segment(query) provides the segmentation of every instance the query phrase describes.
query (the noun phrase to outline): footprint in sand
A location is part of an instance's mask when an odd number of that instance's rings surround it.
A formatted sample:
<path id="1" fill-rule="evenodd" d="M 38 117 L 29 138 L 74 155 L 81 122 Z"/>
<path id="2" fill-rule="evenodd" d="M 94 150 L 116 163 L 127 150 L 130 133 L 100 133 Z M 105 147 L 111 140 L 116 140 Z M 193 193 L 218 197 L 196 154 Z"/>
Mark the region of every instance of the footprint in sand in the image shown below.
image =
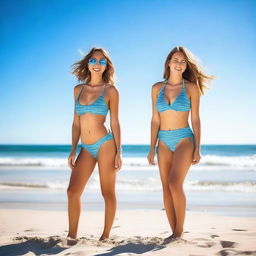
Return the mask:
<path id="1" fill-rule="evenodd" d="M 197 238 L 192 241 L 196 241 L 196 243 L 195 243 L 197 247 L 205 248 L 209 248 L 214 246 L 215 244 L 216 243 L 212 241 L 212 240 L 204 238 Z"/>
<path id="2" fill-rule="evenodd" d="M 236 243 L 232 241 L 220 241 L 222 247 L 225 248 L 233 248 L 237 246 L 237 243 Z"/>
<path id="3" fill-rule="evenodd" d="M 41 230 L 39 229 L 26 229 L 28 230 L 24 230 L 24 232 L 36 232 Z"/>
<path id="4" fill-rule="evenodd" d="M 236 231 L 247 231 L 249 230 L 241 229 L 235 229 L 237 228 L 231 230 Z"/>
<path id="5" fill-rule="evenodd" d="M 114 226 L 111 228 L 119 228 L 121 226 Z"/>
<path id="6" fill-rule="evenodd" d="M 245 255 L 249 255 L 254 256 L 256 255 L 256 251 L 240 251 L 232 249 L 224 249 L 220 251 L 216 254 L 222 256 L 229 256 L 242 255 L 240 256 Z"/>
<path id="7" fill-rule="evenodd" d="M 43 237 L 39 237 L 35 236 L 36 237 L 19 236 L 21 237 L 17 237 L 13 238 L 13 240 L 17 240 L 22 242 L 23 244 L 25 243 L 28 247 L 39 247 L 43 249 L 48 249 L 53 247 L 57 244 L 62 242 L 62 238 L 58 236 Z"/>
<path id="8" fill-rule="evenodd" d="M 214 235 L 216 234 L 209 236 L 212 238 L 221 237 L 218 235 Z"/>

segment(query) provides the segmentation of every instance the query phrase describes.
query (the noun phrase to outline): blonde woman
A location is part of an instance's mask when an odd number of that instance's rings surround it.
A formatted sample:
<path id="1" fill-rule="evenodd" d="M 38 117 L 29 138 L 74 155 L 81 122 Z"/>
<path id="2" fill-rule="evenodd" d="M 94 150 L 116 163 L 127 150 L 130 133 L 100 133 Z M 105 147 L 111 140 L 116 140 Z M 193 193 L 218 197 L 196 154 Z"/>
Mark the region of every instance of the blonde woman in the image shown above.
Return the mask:
<path id="1" fill-rule="evenodd" d="M 174 48 L 168 55 L 165 62 L 164 77 L 166 81 L 157 83 L 152 86 L 152 109 L 153 107 L 151 126 L 151 143 L 148 159 L 149 164 L 154 164 L 155 147 L 158 140 L 157 154 L 158 158 L 158 162 L 163 191 L 163 195 L 165 210 L 173 234 L 166 240 L 176 239 L 182 237 L 186 205 L 186 198 L 183 189 L 183 182 L 191 164 L 198 164 L 200 160 L 200 143 L 201 131 L 199 109 L 200 95 L 204 93 L 206 80 L 213 79 L 201 70 L 192 53 L 184 47 L 180 46 Z M 188 119 L 191 112 L 191 120 L 193 132 L 188 123 Z"/>
<path id="2" fill-rule="evenodd" d="M 72 128 L 72 149 L 68 159 L 68 163 L 72 171 L 69 185 L 67 190 L 68 200 L 69 229 L 68 238 L 74 239 L 77 237 L 77 233 L 81 207 L 80 198 L 85 186 L 95 167 L 98 162 L 101 190 L 105 203 L 105 222 L 104 229 L 100 238 L 101 241 L 109 237 L 111 228 L 114 220 L 116 209 L 115 183 L 116 181 L 116 171 L 120 170 L 122 163 L 120 153 L 121 153 L 120 128 L 118 115 L 119 95 L 118 91 L 113 82 L 114 72 L 114 68 L 111 60 L 107 52 L 101 48 L 92 48 L 90 52 L 80 61 L 73 65 L 73 73 L 82 83 L 74 87 L 74 97 L 75 105 L 74 118 Z M 104 125 L 108 111 L 110 111 L 110 124 L 112 132 L 108 132 L 107 128 Z M 81 138 L 81 149 L 79 154 L 75 161 L 76 149 L 80 136 Z"/>

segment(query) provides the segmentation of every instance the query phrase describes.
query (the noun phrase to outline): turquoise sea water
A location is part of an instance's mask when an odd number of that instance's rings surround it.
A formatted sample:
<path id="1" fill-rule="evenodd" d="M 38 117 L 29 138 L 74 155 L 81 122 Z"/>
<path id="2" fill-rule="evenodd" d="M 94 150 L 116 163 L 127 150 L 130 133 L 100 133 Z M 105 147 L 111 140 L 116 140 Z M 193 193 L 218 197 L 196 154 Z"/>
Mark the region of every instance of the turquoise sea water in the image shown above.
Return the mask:
<path id="1" fill-rule="evenodd" d="M 184 184 L 184 188 L 187 196 L 187 210 L 193 210 L 206 211 L 229 215 L 256 216 L 256 145 L 203 145 L 201 164 L 191 167 Z M 66 209 L 67 202 L 66 191 L 69 182 L 70 170 L 67 165 L 67 159 L 71 146 L 67 145 L 0 145 L 0 207 L 54 209 Z M 149 145 L 123 145 L 123 169 L 118 172 L 116 188 L 119 208 L 131 209 L 138 208 L 144 209 L 163 208 L 161 184 L 157 166 L 149 166 L 146 157 L 149 149 Z M 98 172 L 96 168 L 89 181 L 82 196 L 82 202 L 87 209 L 103 209 L 104 205 L 101 197 Z"/>
<path id="2" fill-rule="evenodd" d="M 0 145 L 0 156 L 8 156 L 13 155 L 20 156 L 24 155 L 28 156 L 29 155 L 33 156 L 40 155 L 38 156 L 45 155 L 64 156 L 70 152 L 71 145 Z M 232 156 L 237 156 L 256 155 L 256 145 L 201 145 L 201 151 L 203 155 L 207 155 Z M 143 157 L 147 155 L 149 149 L 149 145 L 123 145 L 123 157 Z M 81 147 L 78 145 L 77 153 Z"/>

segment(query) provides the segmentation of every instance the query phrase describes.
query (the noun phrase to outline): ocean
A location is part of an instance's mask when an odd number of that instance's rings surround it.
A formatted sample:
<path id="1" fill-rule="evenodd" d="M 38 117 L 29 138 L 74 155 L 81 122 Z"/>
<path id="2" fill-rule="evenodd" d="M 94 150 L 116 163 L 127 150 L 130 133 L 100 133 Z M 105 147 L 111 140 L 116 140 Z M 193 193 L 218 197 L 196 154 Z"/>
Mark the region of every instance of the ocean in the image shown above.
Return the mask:
<path id="1" fill-rule="evenodd" d="M 233 216 L 256 216 L 256 145 L 202 145 L 201 149 L 202 157 L 200 164 L 191 167 L 184 183 L 184 188 L 187 198 L 187 210 L 209 212 L 217 214 Z M 67 162 L 71 147 L 70 145 L 0 145 L 0 208 L 16 208 L 50 210 L 67 210 L 66 190 L 68 186 L 71 171 L 68 167 Z M 163 209 L 162 191 L 158 167 L 148 165 L 146 157 L 149 149 L 149 145 L 123 145 L 123 167 L 117 174 L 116 190 L 119 209 Z M 96 167 L 84 191 L 82 197 L 83 209 L 93 210 L 104 209 L 104 204 L 101 196 L 98 171 Z M 76 151 L 79 152 L 80 146 Z"/>

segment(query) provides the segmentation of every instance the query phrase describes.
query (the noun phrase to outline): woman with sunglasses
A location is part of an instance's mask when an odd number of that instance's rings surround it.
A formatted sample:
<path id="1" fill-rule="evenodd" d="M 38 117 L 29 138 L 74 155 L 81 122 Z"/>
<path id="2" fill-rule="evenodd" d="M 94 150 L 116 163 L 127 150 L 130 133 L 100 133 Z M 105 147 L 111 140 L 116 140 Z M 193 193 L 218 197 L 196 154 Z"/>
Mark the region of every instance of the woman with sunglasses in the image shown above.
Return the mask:
<path id="1" fill-rule="evenodd" d="M 77 234 L 81 205 L 80 198 L 85 186 L 97 163 L 99 171 L 101 190 L 105 203 L 105 219 L 104 230 L 99 240 L 103 240 L 109 237 L 110 231 L 114 220 L 116 209 L 115 183 L 116 179 L 116 171 L 120 170 L 122 163 L 120 153 L 121 155 L 120 128 L 118 114 L 119 94 L 117 89 L 114 85 L 114 68 L 111 60 L 107 52 L 101 48 L 92 48 L 90 52 L 80 61 L 74 64 L 72 72 L 82 83 L 74 87 L 74 97 L 75 105 L 74 118 L 72 128 L 72 149 L 68 159 L 68 163 L 72 171 L 69 185 L 67 190 L 68 200 L 69 229 L 68 238 L 75 239 Z M 109 109 L 110 113 L 110 124 L 112 132 L 108 132 L 104 124 Z M 81 149 L 78 156 L 75 161 L 76 149 L 80 136 L 81 138 Z"/>
<path id="2" fill-rule="evenodd" d="M 201 131 L 199 109 L 200 96 L 206 88 L 205 83 L 212 78 L 204 73 L 198 64 L 194 56 L 184 47 L 180 46 L 173 49 L 168 55 L 165 62 L 164 77 L 165 81 L 154 84 L 152 88 L 152 106 L 151 137 L 151 145 L 148 160 L 149 164 L 154 164 L 155 147 L 158 140 L 157 154 L 158 152 L 158 162 L 163 191 L 163 196 L 165 209 L 172 232 L 171 236 L 167 238 L 166 242 L 179 238 L 183 235 L 183 226 L 185 217 L 186 199 L 183 189 L 183 182 L 191 164 L 198 164 L 200 160 L 200 143 Z M 188 123 L 188 118 L 191 111 L 191 120 L 193 133 Z"/>

